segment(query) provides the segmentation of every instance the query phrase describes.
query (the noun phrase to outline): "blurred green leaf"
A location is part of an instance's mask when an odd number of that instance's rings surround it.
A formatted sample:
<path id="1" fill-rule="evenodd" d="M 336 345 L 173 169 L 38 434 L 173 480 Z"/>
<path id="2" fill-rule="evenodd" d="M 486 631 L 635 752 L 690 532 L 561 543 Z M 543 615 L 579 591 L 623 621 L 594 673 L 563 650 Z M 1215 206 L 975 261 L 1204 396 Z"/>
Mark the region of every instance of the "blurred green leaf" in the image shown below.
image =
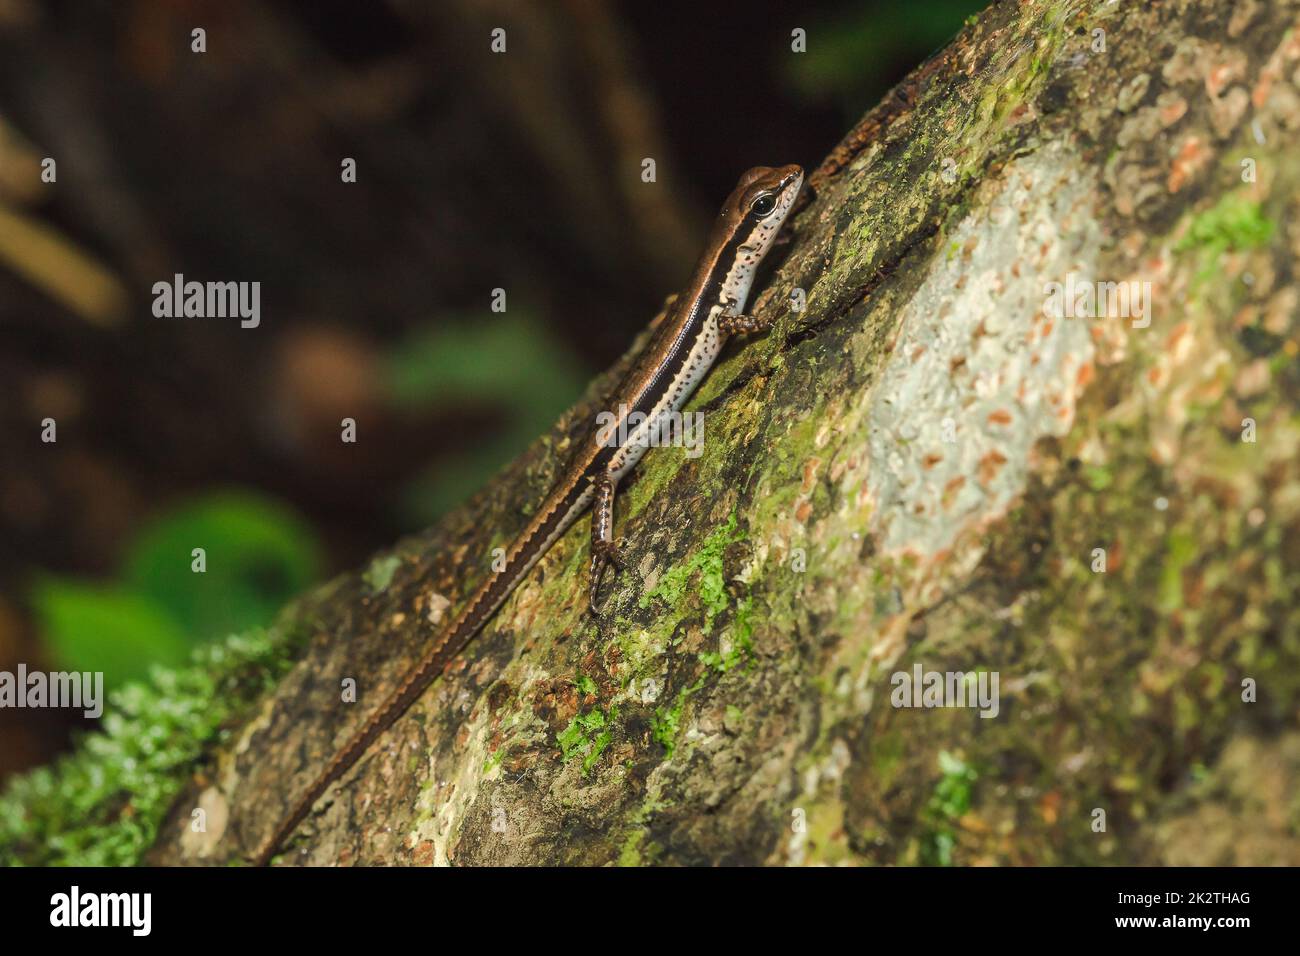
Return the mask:
<path id="1" fill-rule="evenodd" d="M 271 498 L 246 491 L 232 490 L 217 492 L 167 511 L 144 527 L 130 546 L 123 574 L 123 585 L 167 611 L 194 640 L 218 637 L 269 622 L 282 605 L 319 578 L 322 551 L 313 529 L 289 508 Z M 205 549 L 206 572 L 192 571 L 193 550 Z"/>
<path id="2" fill-rule="evenodd" d="M 961 28 L 967 17 L 989 6 L 987 0 L 933 0 L 925 4 L 901 4 L 891 0 L 869 0 L 808 24 L 808 52 L 790 57 L 788 47 L 782 51 L 781 65 L 792 88 L 809 100 L 831 100 L 841 103 L 849 118 L 856 118 L 878 100 L 896 71 L 910 67 L 949 41 Z"/>
<path id="3" fill-rule="evenodd" d="M 322 550 L 312 529 L 284 505 L 250 491 L 221 491 L 169 510 L 145 526 L 130 545 L 122 574 L 117 584 L 93 583 L 51 576 L 40 577 L 33 588 L 31 602 L 45 638 L 61 667 L 104 672 L 113 685 L 147 676 L 152 665 L 177 666 L 187 661 L 195 644 L 268 623 L 282 606 L 319 577 Z M 205 573 L 192 570 L 193 548 L 205 549 Z"/>
<path id="4" fill-rule="evenodd" d="M 404 407 L 434 408 L 470 400 L 506 401 L 518 417 L 550 424 L 555 409 L 562 409 L 572 401 L 588 376 L 569 350 L 558 345 L 535 317 L 517 312 L 489 317 L 448 318 L 437 326 L 419 331 L 396 344 L 385 358 L 384 379 L 394 403 Z"/>
<path id="5" fill-rule="evenodd" d="M 487 437 L 477 446 L 462 451 L 456 458 L 440 462 L 436 470 L 431 469 L 409 482 L 403 490 L 401 507 L 406 519 L 418 526 L 429 524 L 468 498 L 483 486 L 487 479 L 519 453 L 548 426 L 539 426 L 534 432 L 510 427 L 500 434 Z"/>
<path id="6" fill-rule="evenodd" d="M 184 630 L 172 616 L 150 599 L 115 587 L 49 577 L 38 582 L 33 592 L 33 605 L 47 642 L 53 651 L 60 667 L 74 670 L 103 672 L 115 687 L 125 681 L 144 677 L 152 663 L 174 666 L 187 661 L 191 645 Z"/>
<path id="7" fill-rule="evenodd" d="M 508 314 L 449 321 L 411 336 L 394 346 L 385 360 L 385 380 L 394 405 L 434 410 L 464 405 L 468 402 L 493 406 L 504 415 L 504 426 L 458 457 L 413 481 L 405 492 L 404 510 L 411 521 L 425 525 L 472 494 L 485 480 L 545 431 L 580 393 L 588 375 L 568 349 L 560 347 L 533 316 L 516 311 Z"/>

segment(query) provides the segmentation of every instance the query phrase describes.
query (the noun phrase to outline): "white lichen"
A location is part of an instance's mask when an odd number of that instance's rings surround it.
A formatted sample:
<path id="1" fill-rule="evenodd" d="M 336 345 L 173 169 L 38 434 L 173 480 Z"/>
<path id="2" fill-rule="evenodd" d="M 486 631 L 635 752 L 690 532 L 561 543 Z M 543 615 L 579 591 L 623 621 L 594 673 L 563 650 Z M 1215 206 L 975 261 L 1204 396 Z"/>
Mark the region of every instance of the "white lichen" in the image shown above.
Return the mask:
<path id="1" fill-rule="evenodd" d="M 1094 355 L 1089 326 L 1096 320 L 1051 317 L 1045 312 L 1046 280 L 1064 281 L 1069 273 L 1092 281 L 1102 240 L 1092 209 L 1097 185 L 1085 166 L 1063 146 L 1051 146 L 1016 160 L 984 187 L 994 192 L 950 232 L 916 292 L 898 315 L 895 346 L 871 396 L 868 416 L 870 459 L 868 490 L 874 502 L 873 528 L 885 553 L 932 556 L 950 547 L 964 528 L 982 527 L 1004 514 L 1026 485 L 1032 445 L 1044 436 L 1064 434 L 1072 424 L 1080 380 Z"/>

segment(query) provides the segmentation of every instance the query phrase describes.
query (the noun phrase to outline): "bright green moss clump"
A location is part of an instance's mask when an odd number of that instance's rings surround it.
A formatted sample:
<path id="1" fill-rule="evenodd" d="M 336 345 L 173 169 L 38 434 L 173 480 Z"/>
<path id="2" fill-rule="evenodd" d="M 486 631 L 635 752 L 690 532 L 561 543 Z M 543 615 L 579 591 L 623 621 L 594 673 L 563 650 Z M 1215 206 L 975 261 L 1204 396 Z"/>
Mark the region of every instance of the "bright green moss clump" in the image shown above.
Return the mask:
<path id="1" fill-rule="evenodd" d="M 1197 286 L 1211 282 L 1220 275 L 1223 264 L 1223 256 L 1229 252 L 1242 252 L 1267 246 L 1275 233 L 1275 224 L 1265 213 L 1261 203 L 1235 193 L 1224 196 L 1217 204 L 1193 217 L 1187 230 L 1175 247 L 1179 251 L 1192 250 L 1199 263 L 1194 279 Z"/>
<path id="2" fill-rule="evenodd" d="M 705 634 L 711 630 L 713 621 L 729 604 L 723 568 L 723 560 L 727 547 L 746 538 L 745 532 L 737 529 L 737 519 L 733 512 L 724 525 L 717 529 L 688 560 L 667 571 L 655 587 L 642 595 L 639 603 L 642 608 L 648 607 L 652 600 L 660 600 L 672 607 L 680 607 L 690 580 L 698 573 L 698 596 L 706 612 Z"/>
<path id="3" fill-rule="evenodd" d="M 191 666 L 173 670 L 155 669 L 147 682 L 129 684 L 111 695 L 99 732 L 84 735 L 75 751 L 52 764 L 15 778 L 0 797 L 0 863 L 7 865 L 69 865 L 118 866 L 135 865 L 154 840 L 163 816 L 187 779 L 200 755 L 249 705 L 271 689 L 292 660 L 285 652 L 294 642 L 277 629 L 252 631 L 196 650 Z"/>
<path id="4" fill-rule="evenodd" d="M 618 715 L 616 705 L 606 713 L 596 709 L 575 717 L 565 729 L 558 734 L 557 739 L 565 763 L 576 757 L 582 757 L 582 769 L 584 776 L 590 772 L 612 740 L 612 726 Z"/>
<path id="5" fill-rule="evenodd" d="M 1214 206 L 1195 217 L 1185 235 L 1178 243 L 1177 249 L 1205 248 L 1217 253 L 1230 250 L 1244 250 L 1262 247 L 1268 243 L 1274 232 L 1274 223 L 1266 216 L 1260 203 L 1235 193 L 1226 195 Z"/>

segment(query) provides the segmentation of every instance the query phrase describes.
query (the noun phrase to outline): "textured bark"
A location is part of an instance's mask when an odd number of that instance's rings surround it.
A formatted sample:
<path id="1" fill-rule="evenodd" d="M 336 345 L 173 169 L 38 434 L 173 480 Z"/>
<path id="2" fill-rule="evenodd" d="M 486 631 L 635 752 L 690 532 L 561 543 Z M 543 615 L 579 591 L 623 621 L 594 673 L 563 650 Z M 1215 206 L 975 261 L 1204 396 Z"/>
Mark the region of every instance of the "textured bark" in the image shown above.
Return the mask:
<path id="1" fill-rule="evenodd" d="M 619 495 L 616 522 L 628 563 L 599 620 L 586 617 L 587 521 L 563 538 L 464 655 L 307 819 L 281 860 L 314 864 L 961 862 L 1300 863 L 1297 588 L 1300 583 L 1300 495 L 1296 260 L 1300 252 L 1300 1 L 1174 0 L 1165 3 L 997 3 L 859 124 L 814 176 L 815 198 L 796 219 L 796 241 L 757 299 L 756 312 L 780 316 L 768 338 L 731 346 L 690 407 L 706 414 L 704 455 L 653 450 Z M 590 421 L 613 371 L 552 431 L 463 510 L 296 605 L 284 623 L 313 635 L 278 691 L 206 761 L 165 822 L 151 861 L 218 863 L 246 854 L 413 660 L 550 486 L 571 435 Z M 999 673 L 1000 712 L 891 707 L 892 674 L 925 670 Z M 1045 285 L 1075 280 L 1151 282 L 1151 319 L 1047 317 Z M 208 833 L 189 832 L 194 807 L 208 809 Z M 340 680 L 358 683 L 358 703 L 340 703 Z M 794 289 L 806 292 L 806 310 L 788 308 Z"/>

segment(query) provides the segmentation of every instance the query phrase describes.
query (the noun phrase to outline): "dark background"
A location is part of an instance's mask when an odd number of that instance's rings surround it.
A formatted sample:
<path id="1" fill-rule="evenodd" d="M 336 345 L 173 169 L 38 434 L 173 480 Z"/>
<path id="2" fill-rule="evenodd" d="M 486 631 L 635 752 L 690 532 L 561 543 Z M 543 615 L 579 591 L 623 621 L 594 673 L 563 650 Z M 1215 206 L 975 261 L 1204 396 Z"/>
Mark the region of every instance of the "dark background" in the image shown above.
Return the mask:
<path id="1" fill-rule="evenodd" d="M 954 34 L 980 0 L 698 3 L 504 2 L 240 2 L 236 0 L 47 3 L 0 1 L 0 669 L 102 669 L 109 688 L 186 657 L 195 643 L 268 622 L 282 601 L 452 508 L 542 431 L 627 344 L 687 275 L 716 207 L 748 165 L 797 162 L 811 169 L 894 82 Z M 151 287 L 180 271 L 188 280 L 261 282 L 261 327 L 241 330 L 237 319 L 155 319 Z M 0 776 L 49 759 L 80 720 L 66 710 L 0 710 Z M 191 574 L 190 548 L 206 548 L 208 572 Z M 358 443 L 340 442 L 342 418 L 357 419 Z M 507 30 L 507 53 L 489 51 L 492 28 Z M 357 183 L 340 181 L 343 157 L 357 160 Z M 790 52 L 793 28 L 807 30 L 807 53 Z M 56 159 L 57 182 L 41 182 L 42 158 Z M 656 159 L 657 182 L 641 182 L 642 158 Z M 57 443 L 41 442 L 42 419 L 56 419 Z M 490 311 L 492 289 L 506 289 L 507 312 Z M 193 28 L 206 29 L 206 53 L 191 52 Z"/>

